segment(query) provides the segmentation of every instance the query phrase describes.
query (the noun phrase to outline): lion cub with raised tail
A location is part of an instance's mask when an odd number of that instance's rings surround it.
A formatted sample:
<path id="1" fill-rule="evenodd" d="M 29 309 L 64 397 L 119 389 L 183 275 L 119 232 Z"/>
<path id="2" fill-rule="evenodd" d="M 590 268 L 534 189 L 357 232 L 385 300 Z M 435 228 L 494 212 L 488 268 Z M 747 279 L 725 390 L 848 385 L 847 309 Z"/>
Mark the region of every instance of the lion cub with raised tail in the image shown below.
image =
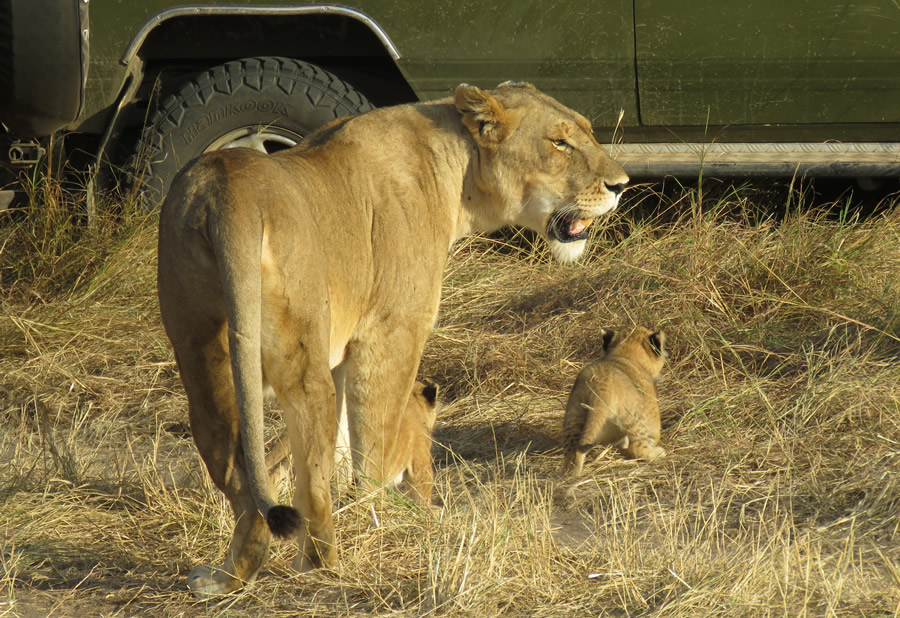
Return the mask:
<path id="1" fill-rule="evenodd" d="M 658 445 L 661 429 L 656 384 L 666 360 L 665 335 L 662 331 L 653 332 L 638 325 L 627 337 L 616 342 L 614 331 L 603 330 L 605 358 L 588 365 L 579 373 L 568 400 L 563 423 L 564 457 L 562 474 L 581 474 L 586 453 L 593 445 L 615 445 L 633 458 L 652 459 L 665 455 L 666 451 Z"/>

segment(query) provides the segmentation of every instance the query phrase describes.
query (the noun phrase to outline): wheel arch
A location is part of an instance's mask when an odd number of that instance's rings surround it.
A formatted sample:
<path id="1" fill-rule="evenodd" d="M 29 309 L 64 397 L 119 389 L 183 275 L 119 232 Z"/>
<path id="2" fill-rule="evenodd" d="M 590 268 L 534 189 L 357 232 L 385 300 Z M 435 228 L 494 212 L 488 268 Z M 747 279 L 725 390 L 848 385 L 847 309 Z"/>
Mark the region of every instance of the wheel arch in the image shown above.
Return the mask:
<path id="1" fill-rule="evenodd" d="M 181 6 L 161 11 L 149 19 L 135 34 L 123 52 L 120 62 L 129 67 L 138 59 L 143 65 L 143 81 L 148 86 L 160 80 L 163 89 L 174 86 L 192 66 L 199 71 L 230 60 L 255 56 L 281 56 L 312 63 L 331 72 L 352 84 L 377 106 L 418 101 L 417 97 L 396 61 L 401 57 L 398 49 L 384 30 L 368 15 L 351 8 L 325 5 L 310 5 L 293 7 L 215 6 Z M 180 68 L 172 74 L 167 69 L 173 66 Z"/>

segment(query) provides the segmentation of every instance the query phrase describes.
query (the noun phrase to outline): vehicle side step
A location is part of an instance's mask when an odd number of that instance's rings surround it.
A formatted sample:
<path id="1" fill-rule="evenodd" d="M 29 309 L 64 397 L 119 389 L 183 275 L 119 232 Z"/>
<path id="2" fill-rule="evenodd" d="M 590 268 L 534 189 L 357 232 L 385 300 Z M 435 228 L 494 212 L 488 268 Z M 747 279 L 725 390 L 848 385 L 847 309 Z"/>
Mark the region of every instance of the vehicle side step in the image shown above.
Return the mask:
<path id="1" fill-rule="evenodd" d="M 614 144 L 607 147 L 612 157 L 618 161 L 631 177 L 683 176 L 705 174 L 724 176 L 791 176 L 795 175 L 861 177 L 900 177 L 900 143 L 892 142 L 814 143 L 644 143 Z"/>

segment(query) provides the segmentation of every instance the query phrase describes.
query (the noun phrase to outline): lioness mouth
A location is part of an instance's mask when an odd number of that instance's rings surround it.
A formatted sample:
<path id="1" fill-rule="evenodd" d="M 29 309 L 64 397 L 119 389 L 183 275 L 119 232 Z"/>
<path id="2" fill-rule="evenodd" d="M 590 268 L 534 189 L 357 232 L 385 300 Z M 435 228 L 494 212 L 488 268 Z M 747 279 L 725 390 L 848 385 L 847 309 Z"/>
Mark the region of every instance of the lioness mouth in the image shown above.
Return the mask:
<path id="1" fill-rule="evenodd" d="M 588 234 L 588 230 L 593 221 L 591 218 L 583 219 L 576 218 L 575 216 L 567 214 L 556 213 L 551 218 L 548 225 L 548 235 L 557 240 L 564 243 L 585 239 Z"/>

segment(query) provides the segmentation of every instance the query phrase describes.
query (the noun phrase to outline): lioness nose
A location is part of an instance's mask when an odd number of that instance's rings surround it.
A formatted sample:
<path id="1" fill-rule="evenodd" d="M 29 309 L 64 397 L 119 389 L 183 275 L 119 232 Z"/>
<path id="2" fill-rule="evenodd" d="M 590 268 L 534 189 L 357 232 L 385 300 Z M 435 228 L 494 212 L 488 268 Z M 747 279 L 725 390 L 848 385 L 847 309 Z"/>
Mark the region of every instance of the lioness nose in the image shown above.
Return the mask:
<path id="1" fill-rule="evenodd" d="M 626 187 L 628 183 L 623 183 L 613 184 L 605 183 L 607 189 L 615 195 L 619 195 Z"/>

